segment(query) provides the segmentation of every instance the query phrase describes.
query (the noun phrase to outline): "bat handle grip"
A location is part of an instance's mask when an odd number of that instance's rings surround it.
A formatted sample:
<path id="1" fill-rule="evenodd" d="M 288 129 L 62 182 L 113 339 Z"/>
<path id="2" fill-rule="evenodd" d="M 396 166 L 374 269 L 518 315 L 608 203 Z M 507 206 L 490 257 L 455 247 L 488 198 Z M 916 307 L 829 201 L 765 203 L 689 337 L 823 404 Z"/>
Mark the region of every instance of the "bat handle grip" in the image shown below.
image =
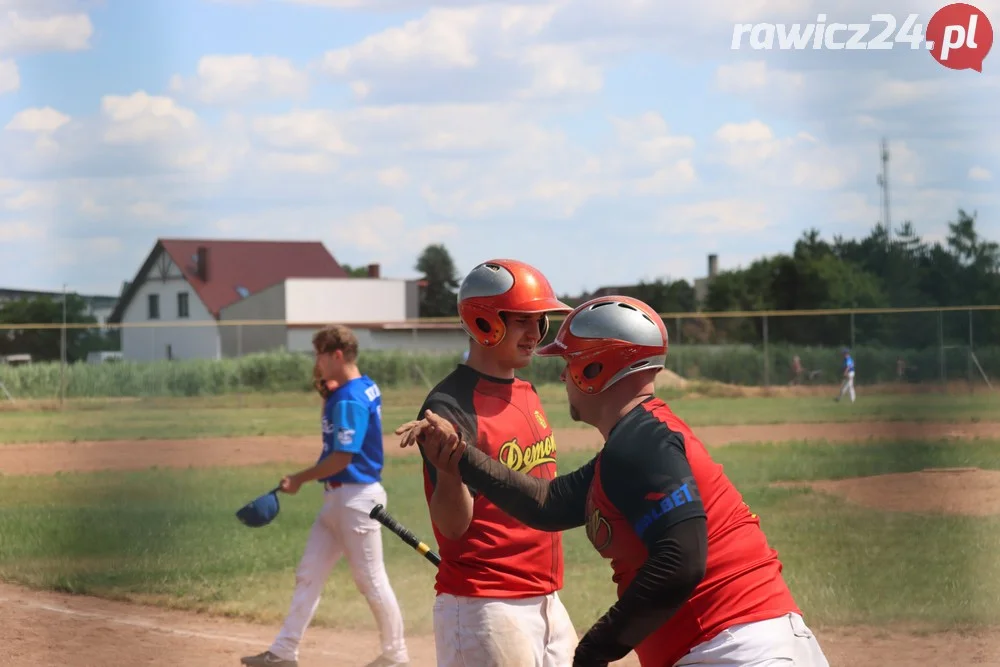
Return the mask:
<path id="1" fill-rule="evenodd" d="M 369 516 L 377 520 L 398 536 L 402 540 L 407 544 L 420 553 L 428 560 L 435 565 L 439 565 L 441 561 L 440 556 L 433 551 L 414 534 L 410 531 L 401 525 L 391 516 L 386 513 L 382 504 L 377 504 L 370 512 Z"/>

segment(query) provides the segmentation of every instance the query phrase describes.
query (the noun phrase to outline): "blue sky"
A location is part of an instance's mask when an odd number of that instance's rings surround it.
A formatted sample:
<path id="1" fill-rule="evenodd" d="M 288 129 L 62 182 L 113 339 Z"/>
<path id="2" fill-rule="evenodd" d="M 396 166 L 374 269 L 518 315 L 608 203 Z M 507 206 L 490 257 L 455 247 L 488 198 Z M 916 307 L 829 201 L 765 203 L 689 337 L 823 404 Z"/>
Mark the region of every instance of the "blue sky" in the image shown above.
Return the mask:
<path id="1" fill-rule="evenodd" d="M 115 294 L 131 278 L 158 237 L 318 239 L 344 264 L 381 263 L 387 276 L 412 277 L 417 254 L 429 242 L 445 242 L 462 272 L 490 257 L 512 256 L 537 264 L 562 294 L 657 277 L 694 279 L 705 274 L 706 254 L 718 253 L 721 269 L 740 267 L 761 256 L 788 250 L 805 228 L 819 227 L 825 235 L 863 236 L 879 218 L 878 143 L 888 137 L 894 222 L 909 220 L 925 238 L 942 239 L 960 207 L 977 213 L 983 234 L 1000 239 L 1000 132 L 995 121 L 1000 95 L 999 55 L 987 56 L 982 73 L 945 69 L 922 50 L 864 51 L 732 51 L 730 44 L 734 22 L 809 22 L 821 12 L 844 22 L 867 20 L 871 2 L 839 0 L 835 9 L 814 0 L 727 0 L 683 6 L 646 0 L 527 0 L 523 3 L 398 0 L 0 0 L 0 286 Z M 924 25 L 939 5 L 889 0 L 875 8 L 902 19 L 915 11 Z M 978 5 L 998 23 L 1000 2 Z"/>

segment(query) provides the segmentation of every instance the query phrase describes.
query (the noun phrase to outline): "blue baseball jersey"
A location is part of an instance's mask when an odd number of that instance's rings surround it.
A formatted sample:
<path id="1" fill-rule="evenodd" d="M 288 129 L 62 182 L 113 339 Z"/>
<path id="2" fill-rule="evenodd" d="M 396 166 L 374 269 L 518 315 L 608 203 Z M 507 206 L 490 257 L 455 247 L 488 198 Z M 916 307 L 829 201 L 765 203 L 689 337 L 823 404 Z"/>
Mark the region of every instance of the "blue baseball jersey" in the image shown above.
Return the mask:
<path id="1" fill-rule="evenodd" d="M 853 359 L 851 355 L 847 355 L 844 362 L 845 364 L 845 369 L 848 371 L 855 371 L 855 365 Z"/>
<path id="2" fill-rule="evenodd" d="M 358 483 L 372 483 L 381 481 L 381 473 L 383 465 L 383 448 L 380 388 L 368 376 L 364 375 L 342 385 L 326 399 L 322 420 L 323 450 L 319 460 L 321 461 L 335 452 L 344 452 L 353 454 L 351 461 L 345 469 L 330 477 L 318 481 L 323 482 Z"/>

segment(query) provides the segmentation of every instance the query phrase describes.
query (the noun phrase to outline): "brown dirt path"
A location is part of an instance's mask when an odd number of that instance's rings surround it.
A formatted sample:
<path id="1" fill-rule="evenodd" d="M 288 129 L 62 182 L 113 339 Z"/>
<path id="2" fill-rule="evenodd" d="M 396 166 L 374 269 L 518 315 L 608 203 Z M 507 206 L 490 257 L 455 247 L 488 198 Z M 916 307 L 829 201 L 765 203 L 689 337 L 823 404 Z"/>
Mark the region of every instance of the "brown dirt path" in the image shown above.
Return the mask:
<path id="1" fill-rule="evenodd" d="M 193 613 L 79 596 L 34 591 L 0 583 L 0 666 L 29 665 L 36 667 L 132 667 L 136 665 L 237 666 L 239 657 L 264 649 L 277 629 Z M 0 474 L 49 474 L 60 471 L 141 469 L 153 466 L 170 467 L 230 466 L 289 461 L 307 464 L 315 459 L 317 448 L 314 438 L 252 438 L 185 441 L 87 442 L 0 446 Z M 1000 627 L 971 634 L 947 633 L 914 633 L 912 629 L 835 628 L 817 631 L 833 667 L 899 667 L 925 664 L 1000 665 Z M 708 445 L 798 439 L 842 442 L 870 438 L 947 438 L 1000 437 L 1000 424 L 967 424 L 844 423 L 838 424 L 779 425 L 699 428 L 697 433 Z M 311 628 L 304 642 L 300 665 L 331 664 L 362 667 L 378 652 L 374 633 Z M 596 450 L 601 439 L 592 429 L 561 429 L 555 435 L 562 450 Z M 415 636 L 409 638 L 414 667 L 434 666 L 433 637 Z M 400 451 L 390 437 L 387 449 L 391 455 L 414 455 Z M 618 664 L 636 667 L 633 656 Z"/>
<path id="2" fill-rule="evenodd" d="M 65 667 L 133 667 L 140 665 L 199 667 L 238 666 L 239 657 L 265 649 L 278 628 L 135 604 L 30 590 L 0 583 L 0 614 L 5 618 L 0 635 L 0 666 Z M 971 665 L 996 665 L 1000 655 L 1000 628 L 969 632 L 924 633 L 905 629 L 836 628 L 817 631 L 832 667 L 908 667 L 939 664 Z M 347 632 L 315 627 L 307 632 L 300 655 L 301 666 L 336 665 L 343 667 L 362 667 L 378 653 L 377 637 L 371 632 Z M 413 667 L 434 667 L 433 637 L 412 635 L 408 640 Z M 638 663 L 632 655 L 615 664 L 624 667 L 637 667 Z"/>
<path id="3" fill-rule="evenodd" d="M 131 470 L 153 467 L 210 467 L 252 465 L 277 462 L 312 463 L 318 452 L 318 439 L 309 437 L 249 437 L 182 440 L 166 440 L 65 442 L 0 445 L 0 474 L 14 475 L 51 474 L 58 472 L 109 470 Z M 741 442 L 762 442 L 800 440 L 823 440 L 838 442 L 878 439 L 1000 438 L 1000 422 L 942 423 L 869 422 L 865 423 L 829 423 L 726 426 L 704 426 L 694 430 L 709 447 Z M 600 444 L 600 435 L 592 428 L 565 428 L 555 430 L 556 443 L 562 451 L 596 450 Z M 386 450 L 388 455 L 415 455 L 414 449 L 399 450 L 395 436 L 386 437 Z"/>

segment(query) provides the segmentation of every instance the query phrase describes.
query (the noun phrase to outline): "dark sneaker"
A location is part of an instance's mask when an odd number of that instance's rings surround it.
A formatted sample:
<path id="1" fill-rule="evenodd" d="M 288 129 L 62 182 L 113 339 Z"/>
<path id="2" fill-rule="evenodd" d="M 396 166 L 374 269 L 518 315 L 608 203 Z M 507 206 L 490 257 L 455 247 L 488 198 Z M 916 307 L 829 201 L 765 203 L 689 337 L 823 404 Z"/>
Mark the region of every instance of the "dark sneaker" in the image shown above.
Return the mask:
<path id="1" fill-rule="evenodd" d="M 258 655 L 241 658 L 241 664 L 250 667 L 298 667 L 297 660 L 286 660 L 277 656 L 268 650 Z"/>

